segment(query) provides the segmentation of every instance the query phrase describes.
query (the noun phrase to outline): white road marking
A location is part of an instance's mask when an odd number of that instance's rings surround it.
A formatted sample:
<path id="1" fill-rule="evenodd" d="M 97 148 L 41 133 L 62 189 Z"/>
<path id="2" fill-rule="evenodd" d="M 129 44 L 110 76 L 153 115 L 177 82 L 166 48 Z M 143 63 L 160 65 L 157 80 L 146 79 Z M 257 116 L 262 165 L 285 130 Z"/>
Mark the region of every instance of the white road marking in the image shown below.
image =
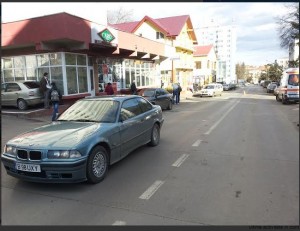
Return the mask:
<path id="1" fill-rule="evenodd" d="M 126 225 L 126 222 L 124 221 L 116 221 L 111 225 Z"/>
<path id="2" fill-rule="evenodd" d="M 241 101 L 237 101 L 233 106 L 228 109 L 228 111 L 226 111 L 223 115 L 206 133 L 203 134 L 208 135 L 217 127 L 217 126 L 227 115 L 227 113 L 228 115 L 230 111 L 234 109 L 233 108 Z"/>
<path id="3" fill-rule="evenodd" d="M 172 166 L 177 167 L 178 167 L 187 159 L 189 155 L 187 154 L 183 154 L 178 160 L 174 162 Z"/>
<path id="4" fill-rule="evenodd" d="M 162 181 L 158 181 L 160 180 L 156 181 L 138 198 L 143 199 L 147 200 L 150 199 L 150 198 L 159 188 L 164 182 Z"/>
<path id="5" fill-rule="evenodd" d="M 294 110 L 299 110 L 299 108 L 293 108 L 295 109 L 291 109 Z"/>
<path id="6" fill-rule="evenodd" d="M 203 140 L 197 140 L 192 146 L 196 147 L 199 146 L 202 141 Z"/>

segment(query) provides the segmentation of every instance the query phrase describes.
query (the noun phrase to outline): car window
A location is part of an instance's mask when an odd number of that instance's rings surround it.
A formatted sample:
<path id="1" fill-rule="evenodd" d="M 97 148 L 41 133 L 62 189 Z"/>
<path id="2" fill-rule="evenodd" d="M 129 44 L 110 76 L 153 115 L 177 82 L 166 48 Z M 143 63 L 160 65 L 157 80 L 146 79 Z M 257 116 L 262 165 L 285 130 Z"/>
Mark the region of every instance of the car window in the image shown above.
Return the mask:
<path id="1" fill-rule="evenodd" d="M 138 98 L 137 100 L 141 109 L 143 113 L 152 109 L 152 107 L 151 103 L 150 103 L 144 99 L 142 98 Z"/>
<path id="2" fill-rule="evenodd" d="M 8 83 L 6 88 L 6 92 L 11 92 L 20 91 L 21 90 L 20 86 L 16 83 Z"/>
<path id="3" fill-rule="evenodd" d="M 40 86 L 38 82 L 34 82 L 33 81 L 29 82 L 24 82 L 24 85 L 28 88 L 30 89 L 39 88 L 39 86 Z"/>
<path id="4" fill-rule="evenodd" d="M 145 90 L 143 94 L 143 96 L 150 97 L 154 96 L 155 94 L 155 90 Z"/>
<path id="5" fill-rule="evenodd" d="M 299 86 L 299 74 L 290 74 L 288 78 L 288 84 L 294 86 Z"/>
<path id="6" fill-rule="evenodd" d="M 142 113 L 142 111 L 136 98 L 132 99 L 129 99 L 124 102 L 123 103 L 121 109 L 121 117 L 122 121 L 124 121 L 130 118 L 132 118 Z"/>

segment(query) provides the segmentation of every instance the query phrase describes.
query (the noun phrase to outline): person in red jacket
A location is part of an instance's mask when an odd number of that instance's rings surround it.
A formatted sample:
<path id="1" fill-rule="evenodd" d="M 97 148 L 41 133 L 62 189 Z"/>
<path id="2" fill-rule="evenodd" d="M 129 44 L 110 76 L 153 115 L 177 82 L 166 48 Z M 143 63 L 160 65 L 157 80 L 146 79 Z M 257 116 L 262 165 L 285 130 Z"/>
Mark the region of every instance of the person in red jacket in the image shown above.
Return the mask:
<path id="1" fill-rule="evenodd" d="M 105 86 L 105 91 L 107 94 L 108 95 L 113 95 L 114 93 L 114 91 L 111 83 L 108 83 L 106 87 Z"/>

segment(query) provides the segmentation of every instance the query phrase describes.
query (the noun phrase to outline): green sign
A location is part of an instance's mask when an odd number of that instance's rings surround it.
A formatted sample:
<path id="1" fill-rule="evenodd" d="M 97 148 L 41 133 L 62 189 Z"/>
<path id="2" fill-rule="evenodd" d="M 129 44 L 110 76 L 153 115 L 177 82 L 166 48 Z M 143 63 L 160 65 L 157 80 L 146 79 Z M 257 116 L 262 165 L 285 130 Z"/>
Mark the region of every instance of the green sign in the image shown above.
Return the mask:
<path id="1" fill-rule="evenodd" d="M 115 38 L 111 32 L 107 29 L 106 29 L 102 31 L 97 34 L 104 40 L 102 41 L 109 42 L 110 42 L 114 40 Z"/>

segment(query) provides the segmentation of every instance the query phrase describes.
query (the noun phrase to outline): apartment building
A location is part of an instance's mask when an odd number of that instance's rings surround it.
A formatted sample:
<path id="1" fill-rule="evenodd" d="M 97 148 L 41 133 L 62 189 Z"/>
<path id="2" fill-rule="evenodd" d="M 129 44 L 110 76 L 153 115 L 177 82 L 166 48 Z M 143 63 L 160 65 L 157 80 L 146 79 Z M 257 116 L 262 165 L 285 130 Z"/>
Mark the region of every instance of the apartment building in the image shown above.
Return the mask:
<path id="1" fill-rule="evenodd" d="M 217 82 L 236 83 L 237 79 L 235 71 L 236 57 L 236 42 L 237 38 L 236 33 L 236 28 L 234 25 L 222 26 L 214 22 L 209 23 L 209 24 L 199 28 L 198 27 L 197 34 L 199 45 L 213 44 L 216 52 L 217 58 L 217 67 L 216 80 Z"/>

